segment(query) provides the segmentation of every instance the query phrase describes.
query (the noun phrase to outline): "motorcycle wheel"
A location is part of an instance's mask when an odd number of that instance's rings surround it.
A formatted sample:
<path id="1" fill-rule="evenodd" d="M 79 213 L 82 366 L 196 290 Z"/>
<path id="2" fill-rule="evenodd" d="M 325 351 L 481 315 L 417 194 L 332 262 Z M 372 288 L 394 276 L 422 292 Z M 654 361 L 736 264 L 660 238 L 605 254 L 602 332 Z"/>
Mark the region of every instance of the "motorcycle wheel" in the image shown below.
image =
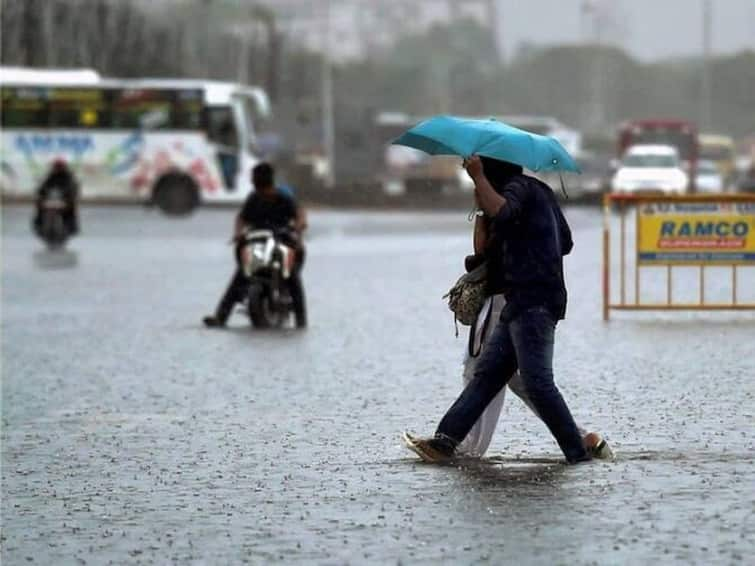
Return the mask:
<path id="1" fill-rule="evenodd" d="M 281 327 L 285 319 L 283 315 L 274 306 L 268 289 L 258 285 L 250 287 L 248 299 L 248 313 L 253 327 L 262 329 L 267 328 L 274 328 Z"/>
<path id="2" fill-rule="evenodd" d="M 55 250 L 60 248 L 64 245 L 68 235 L 64 220 L 60 214 L 53 212 L 47 212 L 43 218 L 42 225 L 42 236 L 50 250 Z"/>

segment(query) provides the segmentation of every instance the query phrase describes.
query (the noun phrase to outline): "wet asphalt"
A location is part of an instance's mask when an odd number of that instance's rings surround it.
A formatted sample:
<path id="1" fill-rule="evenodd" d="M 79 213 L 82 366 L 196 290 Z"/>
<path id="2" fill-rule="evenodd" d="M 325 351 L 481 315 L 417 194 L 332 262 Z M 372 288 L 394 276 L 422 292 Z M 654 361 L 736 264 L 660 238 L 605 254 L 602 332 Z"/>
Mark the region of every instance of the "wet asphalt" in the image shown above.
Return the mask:
<path id="1" fill-rule="evenodd" d="M 199 318 L 211 311 L 231 272 L 231 210 L 208 210 L 178 221 L 141 208 L 84 208 L 81 235 L 62 253 L 49 253 L 29 234 L 29 208 L 6 206 L 2 218 L 2 564 L 632 564 L 745 564 L 755 556 L 755 314 L 651 313 L 617 316 L 605 325 L 600 312 L 600 212 L 588 209 L 568 209 L 577 247 L 566 263 L 570 300 L 568 318 L 557 331 L 556 378 L 579 423 L 606 436 L 618 454 L 617 461 L 567 467 L 544 426 L 510 395 L 488 459 L 440 467 L 422 465 L 400 445 L 401 430 L 429 433 L 459 391 L 464 329 L 459 339 L 441 297 L 458 275 L 471 238 L 465 213 L 312 212 L 305 274 L 311 324 L 307 331 L 253 332 L 240 313 L 224 331 L 202 329 Z M 755 284 L 741 281 L 741 293 L 755 292 Z"/>

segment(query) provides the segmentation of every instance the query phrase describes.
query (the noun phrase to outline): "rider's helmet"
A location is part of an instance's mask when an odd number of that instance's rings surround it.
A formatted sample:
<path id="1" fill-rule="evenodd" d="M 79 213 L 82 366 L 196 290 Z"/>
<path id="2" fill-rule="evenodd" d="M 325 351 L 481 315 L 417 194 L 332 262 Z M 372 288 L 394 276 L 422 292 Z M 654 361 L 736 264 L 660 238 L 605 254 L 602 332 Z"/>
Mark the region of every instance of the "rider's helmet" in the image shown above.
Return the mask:
<path id="1" fill-rule="evenodd" d="M 51 167 L 52 172 L 58 173 L 59 172 L 63 172 L 68 170 L 68 166 L 66 161 L 62 158 L 57 158 L 53 160 Z"/>

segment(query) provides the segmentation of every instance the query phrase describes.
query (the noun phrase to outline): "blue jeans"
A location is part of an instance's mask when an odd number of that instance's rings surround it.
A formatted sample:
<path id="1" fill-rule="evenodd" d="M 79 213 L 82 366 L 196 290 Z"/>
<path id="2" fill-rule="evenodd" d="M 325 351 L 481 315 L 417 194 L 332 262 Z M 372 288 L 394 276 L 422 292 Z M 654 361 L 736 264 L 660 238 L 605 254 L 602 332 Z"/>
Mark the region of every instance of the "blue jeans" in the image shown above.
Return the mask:
<path id="1" fill-rule="evenodd" d="M 546 307 L 533 307 L 522 312 L 512 320 L 500 320 L 478 360 L 474 377 L 448 411 L 439 424 L 436 435 L 457 444 L 463 441 L 487 406 L 518 370 L 527 393 L 538 414 L 552 433 L 568 461 L 575 462 L 590 459 L 582 444 L 582 439 L 571 413 L 554 382 L 552 364 L 556 320 Z"/>

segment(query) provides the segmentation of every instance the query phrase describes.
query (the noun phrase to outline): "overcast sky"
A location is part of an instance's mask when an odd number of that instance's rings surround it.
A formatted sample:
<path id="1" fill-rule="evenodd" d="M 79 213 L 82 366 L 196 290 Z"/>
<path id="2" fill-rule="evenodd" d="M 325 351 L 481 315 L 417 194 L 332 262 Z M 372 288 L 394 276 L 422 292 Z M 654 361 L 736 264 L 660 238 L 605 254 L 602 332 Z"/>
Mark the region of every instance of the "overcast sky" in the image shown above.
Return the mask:
<path id="1" fill-rule="evenodd" d="M 700 53 L 702 48 L 702 0 L 601 0 L 613 14 L 616 25 L 606 27 L 613 37 L 619 37 L 619 44 L 640 59 L 651 60 L 681 55 L 692 55 Z M 498 0 L 503 27 L 504 45 L 508 56 L 512 55 L 520 42 L 529 41 L 538 44 L 575 42 L 588 32 L 580 10 L 583 0 Z M 755 49 L 755 0 L 712 0 L 713 12 L 712 43 L 715 52 L 730 53 L 747 48 Z"/>

